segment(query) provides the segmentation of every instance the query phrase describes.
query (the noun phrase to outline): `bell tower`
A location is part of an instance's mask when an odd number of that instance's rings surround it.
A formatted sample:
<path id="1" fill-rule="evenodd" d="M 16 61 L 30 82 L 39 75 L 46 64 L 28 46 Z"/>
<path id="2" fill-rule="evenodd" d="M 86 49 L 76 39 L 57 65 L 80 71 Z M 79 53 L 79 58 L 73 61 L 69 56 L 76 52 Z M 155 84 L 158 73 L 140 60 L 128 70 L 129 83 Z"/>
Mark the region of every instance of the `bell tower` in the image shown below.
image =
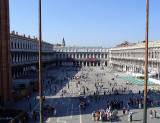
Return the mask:
<path id="1" fill-rule="evenodd" d="M 62 45 L 63 46 L 65 46 L 65 41 L 63 36 Z"/>
<path id="2" fill-rule="evenodd" d="M 12 91 L 11 74 L 11 62 L 10 45 L 10 35 L 9 14 L 9 0 L 0 0 L 0 105 L 6 105 L 4 104 L 10 100 L 11 100 L 12 96 Z"/>

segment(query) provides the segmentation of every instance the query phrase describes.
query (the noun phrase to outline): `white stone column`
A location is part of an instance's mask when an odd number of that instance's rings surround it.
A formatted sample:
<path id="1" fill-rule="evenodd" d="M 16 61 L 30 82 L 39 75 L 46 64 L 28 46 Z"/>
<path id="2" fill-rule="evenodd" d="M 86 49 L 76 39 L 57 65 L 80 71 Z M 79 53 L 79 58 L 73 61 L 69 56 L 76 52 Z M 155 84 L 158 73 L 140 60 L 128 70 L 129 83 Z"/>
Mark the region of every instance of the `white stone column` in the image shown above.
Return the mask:
<path id="1" fill-rule="evenodd" d="M 95 58 L 95 54 L 93 52 L 93 58 Z"/>

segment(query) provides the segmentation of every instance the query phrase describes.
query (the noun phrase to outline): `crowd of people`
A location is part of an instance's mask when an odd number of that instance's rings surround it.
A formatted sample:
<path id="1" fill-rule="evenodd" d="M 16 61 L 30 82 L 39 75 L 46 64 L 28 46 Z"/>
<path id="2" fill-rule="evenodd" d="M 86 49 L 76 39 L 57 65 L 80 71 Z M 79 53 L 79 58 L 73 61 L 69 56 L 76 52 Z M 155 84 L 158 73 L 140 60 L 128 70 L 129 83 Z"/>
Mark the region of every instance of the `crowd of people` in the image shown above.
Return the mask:
<path id="1" fill-rule="evenodd" d="M 92 119 L 95 121 L 111 121 L 116 118 L 118 117 L 118 110 L 122 109 L 123 113 L 123 115 L 126 115 L 126 113 L 131 120 L 134 113 L 133 114 L 130 110 L 134 107 L 138 107 L 141 109 L 143 106 L 143 93 L 139 92 L 139 95 L 134 94 L 133 92 L 129 93 L 126 99 L 126 100 L 121 99 L 118 97 L 119 93 L 127 90 L 127 84 L 123 87 L 122 85 L 118 85 L 116 81 L 115 80 L 118 76 L 114 77 L 116 78 L 111 78 L 109 82 L 108 83 L 109 88 L 105 89 L 103 84 L 104 82 L 102 79 L 105 74 L 106 73 L 101 73 L 91 74 L 91 77 L 95 75 L 97 80 L 90 82 L 89 73 L 85 73 L 84 71 L 93 71 L 93 69 L 89 68 L 85 68 L 81 69 L 82 73 L 80 75 L 76 75 L 72 77 L 69 76 L 69 72 L 66 71 L 68 70 L 63 70 L 63 71 L 66 75 L 59 80 L 60 86 L 62 86 L 63 81 L 67 81 L 68 83 L 64 85 L 66 89 L 62 89 L 59 96 L 63 97 L 66 93 L 70 91 L 70 86 L 69 81 L 74 82 L 75 82 L 75 86 L 78 92 L 79 97 L 78 106 L 80 111 L 85 112 L 86 108 L 90 106 L 93 99 L 94 99 L 96 103 L 100 101 L 102 99 L 107 99 L 103 101 L 106 105 L 106 109 L 105 111 L 102 107 L 100 110 L 94 111 L 92 113 Z M 44 109 L 44 114 L 45 116 L 50 115 L 54 116 L 56 115 L 56 111 L 53 106 L 51 106 L 47 105 Z M 44 82 L 47 88 L 49 87 L 52 93 L 52 89 L 55 94 L 57 91 L 57 89 L 55 85 L 54 88 L 52 88 L 50 81 Z M 147 105 L 152 107 L 153 103 L 153 98 L 147 98 Z M 154 111 L 154 116 L 156 117 L 156 110 L 152 111 L 151 109 L 150 114 L 153 118 L 153 113 Z M 96 88 L 95 89 L 91 88 L 86 84 L 87 82 L 92 84 L 92 86 Z M 36 119 L 37 116 L 36 111 L 33 111 L 33 117 Z M 107 96 L 109 95 L 111 96 L 111 95 L 112 94 L 117 95 L 113 97 L 115 98 Z"/>
<path id="2" fill-rule="evenodd" d="M 115 110 L 111 111 L 111 110 L 107 108 L 106 110 L 103 109 L 92 112 L 92 120 L 97 121 L 111 121 L 112 123 L 112 119 L 119 117 L 116 115 L 118 114 L 117 110 Z"/>
<path id="3" fill-rule="evenodd" d="M 48 115 L 52 116 L 56 116 L 56 110 L 53 105 L 50 105 L 46 104 L 46 106 L 45 104 L 43 108 L 44 114 L 44 116 L 48 116 Z"/>

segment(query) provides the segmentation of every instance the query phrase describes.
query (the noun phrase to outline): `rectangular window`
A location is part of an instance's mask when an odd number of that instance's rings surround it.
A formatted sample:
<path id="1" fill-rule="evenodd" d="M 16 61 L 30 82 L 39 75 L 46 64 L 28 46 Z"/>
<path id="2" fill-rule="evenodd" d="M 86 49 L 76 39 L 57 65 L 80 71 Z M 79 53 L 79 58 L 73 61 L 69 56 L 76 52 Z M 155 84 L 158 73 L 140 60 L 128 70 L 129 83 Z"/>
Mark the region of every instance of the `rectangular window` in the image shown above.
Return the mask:
<path id="1" fill-rule="evenodd" d="M 13 42 L 11 42 L 11 49 L 13 49 Z"/>
<path id="2" fill-rule="evenodd" d="M 18 44 L 18 50 L 19 48 L 19 42 Z"/>
<path id="3" fill-rule="evenodd" d="M 16 47 L 16 43 L 14 43 L 15 49 Z"/>
<path id="4" fill-rule="evenodd" d="M 107 53 L 105 57 L 107 58 Z"/>

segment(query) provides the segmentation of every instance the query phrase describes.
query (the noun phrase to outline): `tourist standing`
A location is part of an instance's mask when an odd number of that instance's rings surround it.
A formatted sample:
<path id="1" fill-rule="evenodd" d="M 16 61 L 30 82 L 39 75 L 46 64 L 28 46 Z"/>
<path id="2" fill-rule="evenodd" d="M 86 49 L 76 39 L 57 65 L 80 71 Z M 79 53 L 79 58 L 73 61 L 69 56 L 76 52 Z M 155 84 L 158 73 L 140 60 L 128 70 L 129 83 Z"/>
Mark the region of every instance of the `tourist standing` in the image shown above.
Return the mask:
<path id="1" fill-rule="evenodd" d="M 157 114 L 156 110 L 154 110 L 154 115 L 156 119 L 156 112 Z"/>
<path id="2" fill-rule="evenodd" d="M 153 115 L 152 113 L 152 110 L 150 110 L 150 115 L 151 119 Z"/>
<path id="3" fill-rule="evenodd" d="M 106 91 L 104 89 L 104 95 L 106 95 Z"/>
<path id="4" fill-rule="evenodd" d="M 130 108 L 128 104 L 127 110 L 127 114 L 129 114 L 130 110 Z"/>
<path id="5" fill-rule="evenodd" d="M 139 104 L 139 109 L 141 109 L 142 105 L 140 101 Z"/>
<path id="6" fill-rule="evenodd" d="M 123 111 L 123 115 L 125 115 L 126 108 L 124 106 Z"/>
<path id="7" fill-rule="evenodd" d="M 56 94 L 56 87 L 55 85 L 54 91 Z"/>
<path id="8" fill-rule="evenodd" d="M 95 122 L 95 110 L 92 114 L 92 117 Z"/>

